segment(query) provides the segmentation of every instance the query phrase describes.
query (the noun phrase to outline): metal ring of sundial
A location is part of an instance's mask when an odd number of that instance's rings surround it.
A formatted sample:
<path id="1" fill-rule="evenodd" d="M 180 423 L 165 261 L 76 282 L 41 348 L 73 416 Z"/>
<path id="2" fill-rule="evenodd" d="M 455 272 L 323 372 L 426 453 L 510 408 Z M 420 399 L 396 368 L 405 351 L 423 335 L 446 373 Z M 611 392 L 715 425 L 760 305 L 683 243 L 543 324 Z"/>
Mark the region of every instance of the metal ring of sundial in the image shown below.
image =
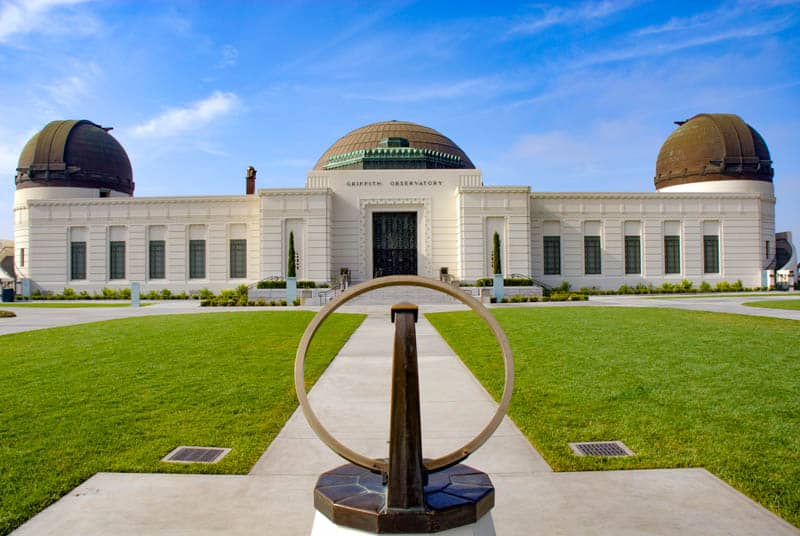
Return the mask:
<path id="1" fill-rule="evenodd" d="M 500 403 L 492 419 L 474 438 L 463 446 L 441 457 L 424 461 L 426 471 L 432 472 L 458 464 L 485 443 L 498 427 L 507 411 L 513 390 L 514 376 L 514 363 L 509 343 L 498 322 L 481 303 L 471 296 L 458 289 L 438 281 L 418 276 L 387 276 L 368 281 L 352 287 L 324 306 L 311 321 L 304 332 L 297 350 L 294 371 L 296 394 L 305 417 L 314 432 L 330 449 L 343 458 L 356 465 L 374 472 L 388 472 L 388 461 L 367 457 L 352 450 L 333 437 L 320 422 L 310 405 L 305 387 L 304 368 L 306 355 L 313 337 L 324 320 L 344 303 L 364 293 L 381 288 L 406 285 L 422 287 L 437 290 L 457 299 L 472 309 L 488 324 L 500 346 L 504 358 L 505 378 L 504 389 Z"/>

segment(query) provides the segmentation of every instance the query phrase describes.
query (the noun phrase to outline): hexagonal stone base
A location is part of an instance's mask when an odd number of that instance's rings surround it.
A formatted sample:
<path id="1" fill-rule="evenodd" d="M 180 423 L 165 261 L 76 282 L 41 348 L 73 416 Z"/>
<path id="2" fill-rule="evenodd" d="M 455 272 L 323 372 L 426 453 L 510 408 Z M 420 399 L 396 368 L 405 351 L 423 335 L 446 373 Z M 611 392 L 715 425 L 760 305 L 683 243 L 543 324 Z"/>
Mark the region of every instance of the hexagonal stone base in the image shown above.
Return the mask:
<path id="1" fill-rule="evenodd" d="M 487 474 L 462 464 L 428 475 L 428 484 L 424 488 L 425 508 L 420 510 L 386 510 L 386 488 L 380 476 L 350 463 L 320 475 L 316 485 L 314 495 L 316 509 L 337 525 L 349 527 L 373 533 L 433 533 L 475 523 L 494 506 L 494 488 Z"/>

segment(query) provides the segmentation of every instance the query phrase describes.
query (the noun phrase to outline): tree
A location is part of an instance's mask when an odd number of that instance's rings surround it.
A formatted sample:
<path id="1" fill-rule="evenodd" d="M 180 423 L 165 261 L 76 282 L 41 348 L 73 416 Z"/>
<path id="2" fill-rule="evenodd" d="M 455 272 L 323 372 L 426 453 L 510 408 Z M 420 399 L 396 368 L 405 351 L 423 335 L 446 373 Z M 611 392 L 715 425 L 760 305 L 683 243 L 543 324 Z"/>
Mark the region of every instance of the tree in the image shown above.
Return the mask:
<path id="1" fill-rule="evenodd" d="M 296 277 L 296 255 L 295 251 L 294 242 L 293 232 L 290 232 L 289 241 L 288 254 L 287 277 Z"/>
<path id="2" fill-rule="evenodd" d="M 493 236 L 493 245 L 492 262 L 493 274 L 501 274 L 502 272 L 501 262 L 500 245 L 500 239 L 499 235 L 496 231 Z"/>

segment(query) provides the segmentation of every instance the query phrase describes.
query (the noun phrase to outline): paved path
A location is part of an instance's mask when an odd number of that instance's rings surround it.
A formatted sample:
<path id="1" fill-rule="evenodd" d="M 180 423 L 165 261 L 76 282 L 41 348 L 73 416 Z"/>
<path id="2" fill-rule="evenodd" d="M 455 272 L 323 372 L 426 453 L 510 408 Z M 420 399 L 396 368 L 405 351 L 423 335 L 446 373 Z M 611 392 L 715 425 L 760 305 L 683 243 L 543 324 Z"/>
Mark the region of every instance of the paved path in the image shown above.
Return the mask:
<path id="1" fill-rule="evenodd" d="M 489 473 L 496 486 L 495 524 L 499 535 L 669 534 L 796 535 L 800 532 L 702 469 L 568 473 L 554 473 L 507 418 L 493 438 L 467 462 Z M 144 534 L 231 534 L 308 535 L 313 517 L 312 489 L 318 473 L 343 463 L 317 440 L 297 411 L 248 476 L 98 473 L 19 529 L 15 534 L 137 535 Z M 324 423 L 337 438 L 370 456 L 387 455 L 388 393 L 392 332 L 387 306 L 368 305 L 362 308 L 370 313 L 311 391 L 310 400 Z M 425 455 L 438 455 L 455 448 L 480 429 L 494 411 L 493 401 L 424 318 L 418 325 Z"/>

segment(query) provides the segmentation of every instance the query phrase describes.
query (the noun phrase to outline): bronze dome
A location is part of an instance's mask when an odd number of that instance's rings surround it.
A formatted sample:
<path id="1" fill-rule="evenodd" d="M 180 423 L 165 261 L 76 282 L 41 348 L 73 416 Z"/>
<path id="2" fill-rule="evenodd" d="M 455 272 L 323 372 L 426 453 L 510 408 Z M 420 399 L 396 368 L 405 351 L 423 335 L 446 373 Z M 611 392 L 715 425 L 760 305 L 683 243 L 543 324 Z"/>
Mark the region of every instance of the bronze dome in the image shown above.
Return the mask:
<path id="1" fill-rule="evenodd" d="M 760 134 L 735 114 L 699 114 L 683 122 L 678 122 L 679 128 L 672 132 L 662 146 L 657 157 L 655 180 L 656 189 L 685 184 L 721 180 L 752 180 L 772 182 L 774 172 L 768 148 Z"/>
<path id="2" fill-rule="evenodd" d="M 465 153 L 451 140 L 434 129 L 410 122 L 398 121 L 386 121 L 371 124 L 354 130 L 337 140 L 320 158 L 313 169 L 318 170 L 345 169 L 398 169 L 421 168 L 461 168 L 474 169 L 474 165 Z"/>
<path id="3" fill-rule="evenodd" d="M 33 187 L 50 186 L 108 189 L 132 195 L 134 190 L 131 164 L 123 146 L 104 128 L 87 120 L 61 120 L 50 122 L 40 131 L 32 137 L 24 147 L 19 159 L 15 181 L 17 189 Z"/>

